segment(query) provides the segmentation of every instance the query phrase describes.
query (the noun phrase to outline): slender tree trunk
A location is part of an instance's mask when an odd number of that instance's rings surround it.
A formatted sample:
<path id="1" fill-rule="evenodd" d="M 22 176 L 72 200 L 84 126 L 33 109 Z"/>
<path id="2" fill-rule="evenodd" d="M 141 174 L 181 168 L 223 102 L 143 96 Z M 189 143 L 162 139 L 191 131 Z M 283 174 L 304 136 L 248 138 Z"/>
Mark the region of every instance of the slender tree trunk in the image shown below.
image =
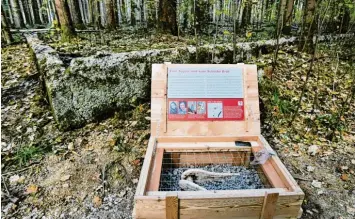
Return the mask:
<path id="1" fill-rule="evenodd" d="M 302 40 L 300 45 L 302 46 L 301 48 L 302 50 L 306 49 L 308 52 L 312 52 L 314 49 L 314 45 L 313 40 L 314 34 L 317 28 L 317 22 L 315 18 L 316 2 L 316 0 L 306 0 L 306 4 L 304 16 L 304 24 Z"/>
<path id="2" fill-rule="evenodd" d="M 251 17 L 252 1 L 250 0 L 245 0 L 245 5 L 243 11 L 241 27 L 246 30 L 249 28 L 250 24 Z"/>
<path id="3" fill-rule="evenodd" d="M 69 2 L 71 7 L 71 11 L 70 11 L 72 16 L 74 25 L 79 29 L 83 29 L 84 27 L 83 20 L 81 15 L 80 10 L 79 0 L 68 0 L 71 2 Z"/>
<path id="4" fill-rule="evenodd" d="M 177 35 L 177 29 L 176 10 L 176 0 L 160 0 L 159 3 L 159 20 L 160 28 L 164 31 L 168 31 L 172 33 L 173 35 Z"/>
<path id="5" fill-rule="evenodd" d="M 291 32 L 292 17 L 294 5 L 294 0 L 287 0 L 286 13 L 285 11 L 284 16 L 283 21 L 284 19 L 283 26 L 283 32 L 286 34 L 290 34 Z"/>
<path id="6" fill-rule="evenodd" d="M 25 26 L 22 15 L 21 16 L 21 12 L 19 4 L 19 0 L 10 0 L 12 12 L 13 12 L 14 23 L 16 28 L 21 28 L 25 27 Z"/>
<path id="7" fill-rule="evenodd" d="M 10 44 L 13 40 L 12 36 L 10 32 L 10 27 L 9 27 L 7 19 L 5 15 L 3 7 L 1 7 L 1 23 L 2 35 L 5 40 L 7 44 Z"/>
<path id="8" fill-rule="evenodd" d="M 131 26 L 135 26 L 136 24 L 136 6 L 137 8 L 135 1 L 136 0 L 132 0 L 130 1 L 131 5 L 131 12 L 130 10 L 131 14 L 130 16 L 131 20 L 130 20 L 131 22 Z"/>
<path id="9" fill-rule="evenodd" d="M 71 19 L 69 7 L 68 2 L 68 0 L 55 0 L 55 4 L 59 19 L 62 33 L 62 37 L 61 40 L 64 41 L 68 41 L 72 38 L 76 36 L 76 34 L 72 19 Z"/>
<path id="10" fill-rule="evenodd" d="M 36 24 L 41 24 L 40 13 L 40 6 L 38 4 L 37 0 L 30 0 L 30 7 L 32 8 L 33 14 L 33 23 Z"/>
<path id="11" fill-rule="evenodd" d="M 117 27 L 117 23 L 115 14 L 116 8 L 115 0 L 107 0 L 105 1 L 106 5 L 106 17 L 107 15 L 106 24 L 106 28 L 111 29 L 115 29 Z"/>
<path id="12" fill-rule="evenodd" d="M 5 0 L 5 2 L 7 6 L 8 10 L 7 11 L 9 15 L 10 21 L 9 25 L 12 24 L 10 25 L 14 24 L 13 15 L 11 6 L 9 0 Z"/>
<path id="13" fill-rule="evenodd" d="M 37 2 L 39 15 L 40 21 L 41 24 L 45 24 L 46 23 L 44 19 L 44 10 L 42 8 L 43 4 L 41 0 L 36 0 Z"/>
<path id="14" fill-rule="evenodd" d="M 25 25 L 30 24 L 31 26 L 32 22 L 30 16 L 27 0 L 26 0 L 25 5 L 23 1 L 24 0 L 19 0 L 19 4 L 22 17 L 23 17 L 23 22 L 24 20 Z"/>

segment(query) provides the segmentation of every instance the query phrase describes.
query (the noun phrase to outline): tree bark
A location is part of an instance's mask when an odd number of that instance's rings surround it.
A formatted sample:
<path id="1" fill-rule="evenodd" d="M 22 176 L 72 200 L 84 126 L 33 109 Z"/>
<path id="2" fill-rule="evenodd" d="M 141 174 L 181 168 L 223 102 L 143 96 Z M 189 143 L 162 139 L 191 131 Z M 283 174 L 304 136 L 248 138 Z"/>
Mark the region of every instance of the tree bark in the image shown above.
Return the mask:
<path id="1" fill-rule="evenodd" d="M 246 30 L 249 28 L 251 16 L 252 2 L 251 0 L 246 0 L 245 2 L 245 6 L 244 6 L 242 18 L 241 27 L 242 28 Z"/>
<path id="2" fill-rule="evenodd" d="M 111 30 L 116 28 L 117 26 L 117 20 L 115 15 L 117 6 L 115 0 L 105 0 L 106 6 L 106 17 L 107 15 L 106 24 L 106 28 L 111 29 Z"/>
<path id="3" fill-rule="evenodd" d="M 68 41 L 72 38 L 76 36 L 76 34 L 72 19 L 71 18 L 69 9 L 68 0 L 55 0 L 55 4 L 58 15 L 59 20 L 61 28 L 62 33 L 61 38 L 62 41 Z"/>
<path id="4" fill-rule="evenodd" d="M 76 28 L 77 27 L 79 29 L 83 29 L 84 27 L 83 21 L 80 10 L 79 0 L 70 0 L 71 2 L 72 9 L 71 13 L 73 18 L 73 22 Z"/>
<path id="5" fill-rule="evenodd" d="M 136 25 L 136 15 L 135 17 L 136 13 L 136 6 L 137 8 L 135 1 L 136 0 L 130 0 L 131 6 L 131 12 L 130 10 L 131 14 L 130 18 L 131 20 L 131 25 L 134 26 Z"/>
<path id="6" fill-rule="evenodd" d="M 306 4 L 304 16 L 304 25 L 302 37 L 300 45 L 302 47 L 299 49 L 312 53 L 314 49 L 313 38 L 314 35 L 317 28 L 317 20 L 315 19 L 316 1 L 317 0 L 306 0 Z"/>
<path id="7" fill-rule="evenodd" d="M 33 24 L 41 24 L 41 20 L 39 14 L 40 16 L 40 8 L 38 4 L 37 0 L 30 0 L 30 4 L 28 5 L 33 9 L 31 10 L 33 13 Z"/>
<path id="8" fill-rule="evenodd" d="M 176 36 L 178 33 L 177 23 L 176 16 L 176 0 L 160 0 L 159 3 L 159 14 L 158 12 L 159 20 L 159 25 L 162 31 L 166 31 L 171 33 Z"/>
<path id="9" fill-rule="evenodd" d="M 9 44 L 14 41 L 13 40 L 12 36 L 10 32 L 10 27 L 9 27 L 7 19 L 5 15 L 3 7 L 1 7 L 1 23 L 2 35 L 8 45 Z"/>
<path id="10" fill-rule="evenodd" d="M 24 21 L 22 16 L 21 13 L 20 7 L 19 4 L 19 0 L 10 0 L 11 7 L 13 15 L 14 20 L 14 24 L 16 28 L 21 28 L 25 27 Z"/>

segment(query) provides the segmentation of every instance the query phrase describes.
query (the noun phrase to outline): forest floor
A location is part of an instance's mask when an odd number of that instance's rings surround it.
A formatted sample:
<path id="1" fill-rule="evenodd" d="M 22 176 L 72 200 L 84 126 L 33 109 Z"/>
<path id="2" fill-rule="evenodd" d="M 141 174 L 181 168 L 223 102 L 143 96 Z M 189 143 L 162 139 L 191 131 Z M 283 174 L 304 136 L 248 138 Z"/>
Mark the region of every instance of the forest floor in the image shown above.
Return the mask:
<path id="1" fill-rule="evenodd" d="M 135 106 L 133 110 L 118 113 L 112 118 L 71 131 L 62 132 L 57 129 L 44 93 L 41 80 L 26 44 L 20 44 L 3 48 L 1 60 L 2 66 L 2 97 L 1 114 L 2 118 L 1 173 L 1 197 L 3 218 L 130 218 L 133 206 L 133 198 L 149 135 L 149 103 Z M 355 106 L 351 92 L 354 81 L 353 60 L 335 59 L 336 51 L 342 51 L 337 45 L 328 45 L 321 48 L 312 72 L 311 72 L 299 110 L 299 114 L 291 122 L 311 61 L 310 55 L 298 52 L 294 47 L 283 48 L 280 52 L 278 68 L 273 73 L 270 69 L 272 53 L 249 61 L 264 69 L 264 74 L 260 80 L 259 92 L 262 100 L 261 109 L 262 113 L 263 133 L 298 182 L 306 195 L 303 207 L 304 212 L 302 218 L 355 218 Z M 339 52 L 338 57 L 344 56 Z"/>

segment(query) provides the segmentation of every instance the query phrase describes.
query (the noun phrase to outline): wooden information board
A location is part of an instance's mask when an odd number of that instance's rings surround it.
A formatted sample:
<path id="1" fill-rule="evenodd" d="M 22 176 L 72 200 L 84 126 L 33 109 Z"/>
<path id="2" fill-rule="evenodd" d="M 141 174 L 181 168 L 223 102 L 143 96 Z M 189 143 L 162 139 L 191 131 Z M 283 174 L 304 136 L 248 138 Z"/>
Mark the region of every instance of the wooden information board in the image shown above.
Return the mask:
<path id="1" fill-rule="evenodd" d="M 218 218 L 229 219 L 246 219 L 297 218 L 302 212 L 301 206 L 304 198 L 304 194 L 281 161 L 276 155 L 272 156 L 256 168 L 269 187 L 258 189 L 220 190 L 192 191 L 172 191 L 160 187 L 161 177 L 164 168 L 174 168 L 184 166 L 225 164 L 248 167 L 253 154 L 265 151 L 276 154 L 260 132 L 260 119 L 257 74 L 257 65 L 238 64 L 234 65 L 192 64 L 153 64 L 152 69 L 151 112 L 151 134 L 135 195 L 133 215 L 134 219 L 172 219 L 176 218 L 185 219 L 197 218 L 212 219 Z M 241 146 L 236 143 L 241 141 L 248 142 L 250 146 Z"/>
<path id="2" fill-rule="evenodd" d="M 219 65 L 209 64 L 154 64 L 152 70 L 152 125 L 151 127 L 152 135 L 169 136 L 246 136 L 251 135 L 255 136 L 260 134 L 260 118 L 258 94 L 257 70 L 255 65 L 250 65 L 238 64 L 234 65 L 226 64 Z"/>

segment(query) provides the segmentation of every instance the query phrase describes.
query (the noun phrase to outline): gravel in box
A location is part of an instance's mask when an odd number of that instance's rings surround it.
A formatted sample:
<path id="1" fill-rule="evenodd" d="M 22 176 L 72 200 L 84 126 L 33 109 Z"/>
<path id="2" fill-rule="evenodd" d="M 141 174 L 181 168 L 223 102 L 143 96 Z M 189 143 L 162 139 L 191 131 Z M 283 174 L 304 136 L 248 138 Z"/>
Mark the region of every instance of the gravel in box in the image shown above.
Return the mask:
<path id="1" fill-rule="evenodd" d="M 265 187 L 259 176 L 257 170 L 253 168 L 249 168 L 242 166 L 236 166 L 225 164 L 220 165 L 211 165 L 199 167 L 200 166 L 195 166 L 176 168 L 165 168 L 162 170 L 159 189 L 161 191 L 182 191 L 178 184 L 182 174 L 186 170 L 194 168 L 200 169 L 213 172 L 220 173 L 241 173 L 237 176 L 233 176 L 225 177 L 201 183 L 197 183 L 198 185 L 203 187 L 209 190 L 228 190 L 251 189 L 261 189 Z"/>

